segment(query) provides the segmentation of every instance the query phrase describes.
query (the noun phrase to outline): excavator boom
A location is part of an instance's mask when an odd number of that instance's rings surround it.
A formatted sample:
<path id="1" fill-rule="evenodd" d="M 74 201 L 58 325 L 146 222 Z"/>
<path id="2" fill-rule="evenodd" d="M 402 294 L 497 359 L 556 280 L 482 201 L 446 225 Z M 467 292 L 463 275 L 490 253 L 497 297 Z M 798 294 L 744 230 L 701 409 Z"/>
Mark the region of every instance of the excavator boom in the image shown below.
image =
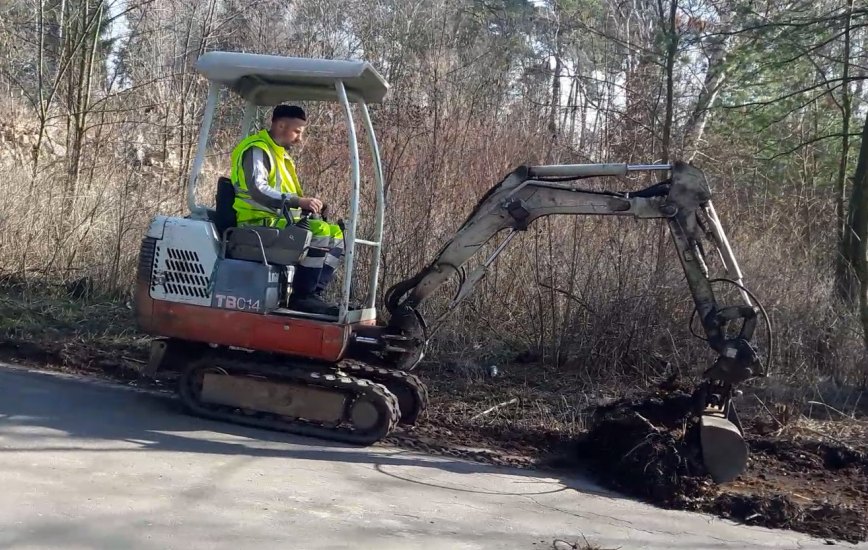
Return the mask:
<path id="1" fill-rule="evenodd" d="M 732 401 L 733 386 L 753 377 L 764 375 L 761 363 L 751 341 L 759 312 L 743 282 L 741 272 L 711 201 L 711 192 L 704 175 L 698 168 L 681 162 L 671 165 L 631 165 L 619 164 L 519 167 L 486 194 L 451 240 L 447 242 L 433 261 L 413 277 L 390 288 L 386 295 L 386 308 L 391 313 L 388 330 L 391 338 L 400 340 L 403 352 L 395 355 L 399 368 L 410 371 L 421 360 L 426 344 L 452 310 L 465 299 L 484 276 L 488 268 L 517 234 L 539 218 L 550 215 L 606 215 L 665 220 L 683 268 L 696 310 L 710 346 L 718 355 L 696 390 L 697 412 L 701 420 L 701 438 L 706 467 L 717 482 L 732 479 L 746 468 L 747 449 Z M 497 234 L 507 230 L 506 236 L 489 256 L 461 280 L 458 291 L 446 310 L 429 327 L 417 309 L 425 299 L 453 276 Z M 601 192 L 584 189 L 575 182 L 588 178 L 626 175 L 630 171 L 665 170 L 670 172 L 668 179 L 637 192 Z M 720 305 L 711 286 L 722 279 L 739 288 L 743 304 Z M 718 279 L 710 279 L 706 243 L 714 247 L 725 275 Z M 731 330 L 735 323 L 737 335 Z"/>

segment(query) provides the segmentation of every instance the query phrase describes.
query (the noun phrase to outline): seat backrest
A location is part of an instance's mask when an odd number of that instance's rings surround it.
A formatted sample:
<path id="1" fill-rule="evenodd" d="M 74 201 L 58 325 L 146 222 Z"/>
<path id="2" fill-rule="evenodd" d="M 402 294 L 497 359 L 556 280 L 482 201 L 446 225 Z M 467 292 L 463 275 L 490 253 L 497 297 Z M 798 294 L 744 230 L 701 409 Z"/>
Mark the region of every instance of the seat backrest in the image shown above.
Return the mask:
<path id="1" fill-rule="evenodd" d="M 237 223 L 236 218 L 236 213 L 233 206 L 235 195 L 234 187 L 230 179 L 226 177 L 220 177 L 217 184 L 215 204 L 216 213 L 214 222 L 220 236 L 223 237 L 224 232 L 231 227 L 236 227 Z"/>

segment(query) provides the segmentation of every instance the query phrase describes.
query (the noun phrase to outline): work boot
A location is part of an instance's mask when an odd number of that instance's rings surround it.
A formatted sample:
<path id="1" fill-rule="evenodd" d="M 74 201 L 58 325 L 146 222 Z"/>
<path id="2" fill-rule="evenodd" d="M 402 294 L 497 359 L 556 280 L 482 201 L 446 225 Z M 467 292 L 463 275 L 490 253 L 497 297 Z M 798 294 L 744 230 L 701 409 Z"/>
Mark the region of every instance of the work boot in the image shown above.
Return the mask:
<path id="1" fill-rule="evenodd" d="M 310 313 L 325 315 L 336 316 L 340 313 L 337 305 L 326 301 L 319 295 L 315 293 L 305 295 L 294 293 L 290 297 L 288 303 L 289 309 Z"/>
<path id="2" fill-rule="evenodd" d="M 357 300 L 351 298 L 348 303 L 348 311 L 364 309 L 364 304 Z M 321 288 L 317 288 L 314 292 L 314 295 L 317 296 L 324 301 L 328 302 L 324 295 L 325 294 L 325 290 Z"/>

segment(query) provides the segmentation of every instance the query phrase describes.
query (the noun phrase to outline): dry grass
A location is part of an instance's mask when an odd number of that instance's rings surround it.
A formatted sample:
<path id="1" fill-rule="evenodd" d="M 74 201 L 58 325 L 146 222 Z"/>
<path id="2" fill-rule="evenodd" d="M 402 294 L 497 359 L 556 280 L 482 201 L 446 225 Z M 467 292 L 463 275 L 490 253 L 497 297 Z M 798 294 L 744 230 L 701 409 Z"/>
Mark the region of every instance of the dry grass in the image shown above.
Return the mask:
<path id="1" fill-rule="evenodd" d="M 490 376 L 486 369 L 477 371 L 445 364 L 433 364 L 420 368 L 420 375 L 425 378 L 430 387 L 432 399 L 431 406 L 437 417 L 459 419 L 465 426 L 483 430 L 509 429 L 519 432 L 535 433 L 544 432 L 556 433 L 566 437 L 585 431 L 586 411 L 603 397 L 616 394 L 614 387 L 604 393 L 591 393 L 580 389 L 572 376 L 558 376 L 554 368 L 536 364 L 514 364 L 501 367 L 497 376 Z"/>
<path id="2" fill-rule="evenodd" d="M 474 294 L 454 313 L 433 343 L 429 356 L 472 379 L 481 367 L 510 365 L 523 358 L 556 368 L 556 374 L 534 373 L 545 385 L 561 377 L 577 390 L 598 396 L 619 385 L 649 385 L 673 369 L 692 376 L 710 363 L 707 345 L 691 337 L 687 325 L 692 305 L 680 266 L 668 240 L 658 251 L 659 223 L 626 219 L 556 217 L 538 222 L 507 250 Z M 22 165 L 7 155 L 0 157 L 0 190 L 6 198 L 0 205 L 0 275 L 23 282 L 37 295 L 48 285 L 55 291 L 82 287 L 96 295 L 123 300 L 129 297 L 141 238 L 153 214 L 185 215 L 183 168 L 169 161 L 148 165 L 134 164 L 123 141 L 106 129 L 104 145 L 75 186 L 69 187 L 61 160 L 46 153 L 37 179 L 22 177 Z M 784 200 L 765 201 L 763 215 L 712 166 L 706 167 L 714 188 L 722 190 L 715 200 L 749 284 L 770 313 L 777 337 L 773 375 L 782 388 L 798 388 L 809 399 L 816 383 L 837 387 L 865 387 L 865 372 L 857 318 L 832 297 L 832 236 L 812 233 L 808 241 L 799 214 Z M 399 159 L 390 165 L 387 232 L 380 292 L 424 266 L 454 232 L 486 189 L 519 163 L 540 161 L 526 151 L 542 150 L 542 135 L 531 126 L 522 140 L 505 128 L 475 126 L 472 121 L 456 121 L 453 130 L 459 135 L 478 133 L 483 138 L 466 140 L 433 173 L 427 163 L 438 149 L 428 138 L 409 135 L 399 126 L 385 128 L 380 138 L 385 158 Z M 347 174 L 340 129 L 326 118 L 298 158 L 307 186 L 340 207 Z M 199 196 L 208 203 L 217 175 L 225 174 L 230 138 L 218 143 L 208 161 Z M 567 404 L 522 402 L 525 410 L 539 409 L 539 418 L 566 418 L 575 402 L 567 397 Z M 425 305 L 425 314 L 435 316 L 451 298 L 455 286 L 448 285 Z M 650 183 L 646 180 L 612 180 L 585 183 L 596 188 L 636 189 Z M 362 233 L 370 226 L 371 195 L 363 196 Z M 732 289 L 718 287 L 721 301 L 736 299 Z M 755 337 L 761 347 L 768 343 L 762 326 Z M 365 261 L 356 275 L 365 277 Z"/>
<path id="3" fill-rule="evenodd" d="M 114 352 L 125 354 L 136 362 L 145 359 L 148 339 L 136 330 L 131 311 L 126 305 L 113 300 L 99 299 L 84 301 L 71 299 L 58 294 L 46 294 L 14 288 L 4 288 L 0 294 L 0 344 L 9 347 L 25 345 L 25 349 L 42 350 L 48 354 L 68 352 L 72 360 L 80 356 L 86 359 L 93 351 L 98 355 L 109 355 Z"/>

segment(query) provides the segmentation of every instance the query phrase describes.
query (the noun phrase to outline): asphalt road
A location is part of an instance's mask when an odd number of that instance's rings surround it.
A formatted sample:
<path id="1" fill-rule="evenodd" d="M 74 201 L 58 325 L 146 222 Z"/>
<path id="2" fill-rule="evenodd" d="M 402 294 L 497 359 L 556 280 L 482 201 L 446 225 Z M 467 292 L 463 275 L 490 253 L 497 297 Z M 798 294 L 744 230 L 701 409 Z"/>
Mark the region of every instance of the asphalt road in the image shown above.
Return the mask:
<path id="1" fill-rule="evenodd" d="M 741 526 L 710 516 L 661 510 L 614 495 L 580 478 L 551 478 L 547 474 L 502 468 L 384 448 L 359 448 L 218 423 L 183 415 L 173 399 L 86 379 L 0 365 L 0 548 L 219 548 L 534 549 L 552 548 L 556 539 L 625 550 L 639 548 L 829 548 L 821 541 L 796 533 Z"/>

